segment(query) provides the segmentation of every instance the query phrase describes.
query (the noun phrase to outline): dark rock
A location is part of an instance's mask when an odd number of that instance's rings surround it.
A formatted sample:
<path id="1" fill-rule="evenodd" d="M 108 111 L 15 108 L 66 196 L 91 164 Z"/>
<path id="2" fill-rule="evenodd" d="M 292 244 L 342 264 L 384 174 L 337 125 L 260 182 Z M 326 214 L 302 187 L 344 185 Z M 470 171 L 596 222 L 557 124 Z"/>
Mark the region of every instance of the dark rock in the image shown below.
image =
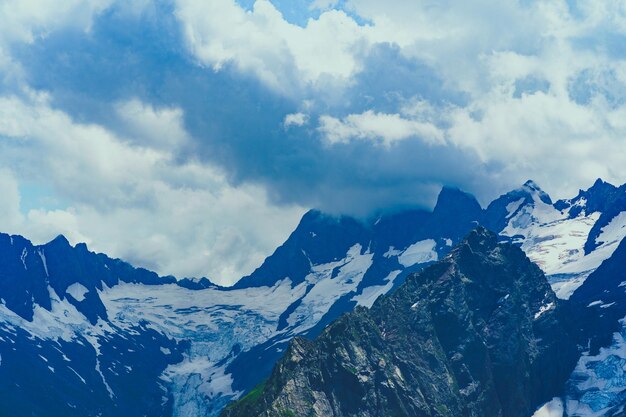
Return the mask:
<path id="1" fill-rule="evenodd" d="M 478 228 L 443 260 L 412 276 L 392 294 L 378 300 L 371 309 L 358 308 L 332 324 L 314 341 L 295 339 L 266 382 L 222 413 L 224 417 L 287 416 L 419 416 L 526 417 L 532 414 L 536 406 L 560 392 L 578 357 L 576 343 L 560 323 L 563 310 L 539 268 L 528 260 L 521 250 L 509 244 L 498 244 L 496 235 Z"/>

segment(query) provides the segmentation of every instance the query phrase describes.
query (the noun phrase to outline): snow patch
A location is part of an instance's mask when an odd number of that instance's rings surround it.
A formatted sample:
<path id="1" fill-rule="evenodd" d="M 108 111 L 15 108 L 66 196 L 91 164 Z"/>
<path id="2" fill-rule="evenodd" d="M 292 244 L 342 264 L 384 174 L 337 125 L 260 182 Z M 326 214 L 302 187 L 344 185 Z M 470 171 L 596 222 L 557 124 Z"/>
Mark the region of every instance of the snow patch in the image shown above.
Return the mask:
<path id="1" fill-rule="evenodd" d="M 508 213 L 506 217 L 508 219 L 516 213 L 525 200 L 526 199 L 522 198 L 514 202 L 509 203 L 506 207 L 507 213 Z"/>
<path id="2" fill-rule="evenodd" d="M 408 267 L 414 265 L 438 260 L 438 255 L 435 250 L 436 246 L 436 242 L 432 239 L 427 239 L 415 243 L 407 248 L 398 258 L 399 263 L 405 267 Z"/>
<path id="3" fill-rule="evenodd" d="M 626 330 L 623 326 L 620 332 L 614 333 L 612 344 L 606 348 L 601 348 L 598 354 L 594 356 L 584 353 L 580 359 L 567 384 L 569 386 L 565 406 L 566 415 L 570 417 L 599 417 L 607 415 L 612 408 L 619 405 L 622 393 L 626 390 L 626 342 L 625 338 Z"/>
<path id="4" fill-rule="evenodd" d="M 536 320 L 541 317 L 544 313 L 552 309 L 554 309 L 555 305 L 554 301 L 549 303 L 545 305 L 542 305 L 537 313 L 535 313 L 534 318 Z"/>
<path id="5" fill-rule="evenodd" d="M 357 304 L 365 307 L 370 308 L 376 300 L 379 297 L 388 293 L 391 289 L 397 276 L 402 272 L 398 270 L 397 271 L 393 271 L 383 280 L 387 283 L 384 285 L 367 287 L 363 289 L 362 293 L 357 295 L 352 298 L 352 300 L 357 302 Z"/>
<path id="6" fill-rule="evenodd" d="M 85 295 L 90 291 L 80 283 L 74 283 L 67 288 L 66 293 L 72 296 L 76 301 L 81 302 L 85 299 Z"/>
<path id="7" fill-rule="evenodd" d="M 549 402 L 545 404 L 541 407 L 534 413 L 532 417 L 563 417 L 564 408 L 564 404 L 561 398 L 555 397 Z"/>
<path id="8" fill-rule="evenodd" d="M 294 333 L 299 333 L 314 327 L 336 301 L 342 296 L 356 290 L 361 282 L 365 274 L 372 264 L 374 255 L 368 251 L 361 255 L 362 248 L 359 243 L 349 249 L 344 259 L 337 261 L 313 266 L 311 273 L 306 276 L 305 280 L 307 285 L 312 287 L 302 299 L 300 304 L 287 320 Z"/>
<path id="9" fill-rule="evenodd" d="M 46 259 L 45 254 L 43 249 L 39 249 L 38 251 L 38 255 L 39 255 L 43 265 L 46 276 L 47 277 L 49 277 L 49 274 Z"/>
<path id="10" fill-rule="evenodd" d="M 575 290 L 579 288 L 593 271 L 588 271 L 578 274 L 566 274 L 563 276 L 547 276 L 549 282 L 557 297 L 560 299 L 568 300 L 575 291 Z"/>
<path id="11" fill-rule="evenodd" d="M 387 252 L 384 254 L 382 255 L 386 258 L 390 258 L 391 257 L 400 255 L 403 252 L 400 250 L 396 250 L 394 246 L 390 246 Z"/>
<path id="12" fill-rule="evenodd" d="M 27 270 L 26 262 L 26 258 L 28 254 L 27 250 L 25 247 L 23 250 L 20 258 L 22 263 L 25 270 Z"/>

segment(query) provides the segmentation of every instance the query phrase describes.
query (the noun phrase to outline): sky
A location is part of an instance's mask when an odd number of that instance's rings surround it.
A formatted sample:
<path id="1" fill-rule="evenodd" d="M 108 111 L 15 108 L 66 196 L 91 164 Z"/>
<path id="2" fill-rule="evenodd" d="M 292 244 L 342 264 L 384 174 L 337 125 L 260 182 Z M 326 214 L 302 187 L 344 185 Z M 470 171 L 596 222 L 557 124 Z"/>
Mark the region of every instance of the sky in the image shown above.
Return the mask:
<path id="1" fill-rule="evenodd" d="M 626 181 L 626 3 L 622 1 L 528 0 L 511 1 L 375 0 L 0 0 L 0 231 L 21 234 L 40 244 L 62 233 L 73 243 L 86 242 L 91 249 L 176 277 L 205 276 L 224 286 L 253 271 L 289 234 L 309 208 L 364 218 L 377 212 L 408 207 L 432 207 L 441 185 L 455 186 L 474 194 L 484 203 L 532 178 L 555 198 L 571 197 L 599 177 L 619 185 Z"/>

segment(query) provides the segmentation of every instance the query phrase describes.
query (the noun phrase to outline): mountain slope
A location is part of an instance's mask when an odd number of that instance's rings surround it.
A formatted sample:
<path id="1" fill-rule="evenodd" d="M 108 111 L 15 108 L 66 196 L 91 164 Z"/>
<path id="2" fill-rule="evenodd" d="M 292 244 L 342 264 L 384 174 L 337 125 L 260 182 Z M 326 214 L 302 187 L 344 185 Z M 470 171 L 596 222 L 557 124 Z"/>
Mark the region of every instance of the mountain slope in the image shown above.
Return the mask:
<path id="1" fill-rule="evenodd" d="M 141 416 L 141 408 L 156 402 L 163 415 L 183 416 L 194 415 L 216 416 L 224 405 L 246 393 L 268 376 L 294 336 L 316 337 L 329 323 L 358 306 L 371 307 L 377 298 L 402 285 L 407 276 L 442 258 L 477 224 L 490 225 L 502 240 L 519 245 L 530 258 L 548 272 L 548 278 L 559 297 L 568 298 L 616 248 L 626 233 L 626 215 L 620 203 L 620 188 L 600 181 L 573 199 L 554 203 L 534 182 L 507 193 L 483 210 L 474 197 L 457 189 L 444 187 L 433 211 L 415 209 L 383 214 L 366 221 L 329 215 L 316 211 L 307 213 L 287 241 L 254 272 L 231 288 L 217 287 L 206 278 L 174 280 L 89 251 L 83 243 L 72 247 L 62 236 L 46 245 L 36 246 L 19 236 L 0 235 L 0 376 L 0 402 L 12 403 L 12 398 L 29 398 L 31 407 L 52 404 L 39 389 L 30 389 L 24 380 L 14 387 L 9 370 L 30 369 L 34 380 L 50 381 L 62 392 L 76 392 L 79 399 L 86 388 L 70 367 L 98 392 L 92 396 L 102 411 Z M 156 349 L 143 377 L 134 371 L 142 368 L 142 356 L 105 354 L 113 359 L 107 364 L 104 352 L 124 352 L 126 341 L 137 348 L 148 343 Z M 128 385 L 146 387 L 148 403 L 125 401 L 114 391 Z M 73 413 L 65 396 L 53 397 L 67 415 L 93 415 L 84 410 Z M 585 245 L 592 238 L 598 245 L 586 254 Z M 41 354 L 54 364 L 48 364 L 38 356 L 39 344 L 47 351 Z M 75 351 L 83 353 L 71 363 L 62 358 L 71 358 Z M 611 219 L 606 226 L 598 226 L 600 217 Z M 19 342 L 10 338 L 16 333 L 21 334 Z M 592 229 L 600 233 L 590 239 Z"/>
<path id="2" fill-rule="evenodd" d="M 603 262 L 572 295 L 571 302 L 579 304 L 585 312 L 578 316 L 577 322 L 585 327 L 588 339 L 585 344 L 586 348 L 568 382 L 562 400 L 565 415 L 571 417 L 623 416 L 623 411 L 626 404 L 626 380 L 623 375 L 626 364 L 626 327 L 623 319 L 626 315 L 626 240 L 623 240 L 611 257 Z"/>
<path id="3" fill-rule="evenodd" d="M 498 244 L 496 235 L 478 228 L 444 259 L 420 273 L 413 275 L 394 293 L 377 301 L 371 310 L 360 308 L 330 326 L 313 342 L 296 339 L 264 385 L 222 413 L 224 417 L 287 416 L 486 416 L 529 416 L 540 402 L 558 393 L 577 360 L 578 354 L 576 344 L 559 322 L 562 313 L 559 302 L 542 273 L 519 249 L 509 244 Z"/>

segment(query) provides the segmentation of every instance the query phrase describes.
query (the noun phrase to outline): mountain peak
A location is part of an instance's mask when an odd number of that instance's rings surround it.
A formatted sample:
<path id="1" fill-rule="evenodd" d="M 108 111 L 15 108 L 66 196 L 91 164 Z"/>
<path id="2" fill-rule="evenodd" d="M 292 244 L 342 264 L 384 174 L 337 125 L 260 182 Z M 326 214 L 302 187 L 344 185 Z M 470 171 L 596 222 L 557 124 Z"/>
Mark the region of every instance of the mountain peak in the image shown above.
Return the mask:
<path id="1" fill-rule="evenodd" d="M 473 217 L 473 220 L 478 220 L 478 214 L 483 210 L 474 196 L 457 188 L 444 186 L 439 194 L 433 213 L 437 216 L 461 215 Z"/>
<path id="2" fill-rule="evenodd" d="M 473 251 L 484 252 L 492 250 L 497 244 L 498 240 L 498 236 L 493 232 L 489 230 L 482 226 L 480 226 L 475 229 L 471 231 L 465 239 L 460 246 L 462 247 L 464 244 L 470 247 Z"/>
<path id="3" fill-rule="evenodd" d="M 614 185 L 601 179 L 602 178 L 598 178 L 594 183 L 585 193 L 588 194 L 596 194 L 600 193 L 602 194 L 613 191 L 617 189 Z"/>
<path id="4" fill-rule="evenodd" d="M 59 234 L 53 239 L 45 245 L 53 245 L 68 246 L 72 247 L 69 241 L 63 234 Z"/>
<path id="5" fill-rule="evenodd" d="M 535 181 L 531 180 L 527 180 L 520 189 L 531 195 L 536 196 L 543 202 L 547 204 L 552 205 L 552 201 L 549 195 L 544 191 L 541 188 Z"/>
<path id="6" fill-rule="evenodd" d="M 472 416 L 530 416 L 537 405 L 559 392 L 576 363 L 578 353 L 575 341 L 556 318 L 563 312 L 543 273 L 525 257 L 520 249 L 508 244 L 500 246 L 493 242 L 495 235 L 483 228 L 477 228 L 469 234 L 455 256 L 448 257 L 417 274 L 411 275 L 393 294 L 378 299 L 370 309 L 358 309 L 334 322 L 315 341 L 295 340 L 265 384 L 222 412 L 221 417 L 259 417 L 279 415 L 296 415 L 352 417 L 376 410 L 376 415 Z M 467 251 L 472 245 L 482 250 Z M 535 341 L 531 347 L 527 340 Z"/>
<path id="7" fill-rule="evenodd" d="M 529 187 L 535 189 L 540 189 L 540 188 L 536 182 L 534 180 L 530 179 L 523 184 L 523 185 L 527 187 Z"/>
<path id="8" fill-rule="evenodd" d="M 529 180 L 524 183 L 521 188 L 518 189 L 517 192 L 521 192 L 530 196 L 531 196 L 536 202 L 537 198 L 545 204 L 552 205 L 552 200 L 548 194 L 544 191 L 541 188 L 534 180 Z M 517 191 L 512 191 L 514 193 Z"/>

